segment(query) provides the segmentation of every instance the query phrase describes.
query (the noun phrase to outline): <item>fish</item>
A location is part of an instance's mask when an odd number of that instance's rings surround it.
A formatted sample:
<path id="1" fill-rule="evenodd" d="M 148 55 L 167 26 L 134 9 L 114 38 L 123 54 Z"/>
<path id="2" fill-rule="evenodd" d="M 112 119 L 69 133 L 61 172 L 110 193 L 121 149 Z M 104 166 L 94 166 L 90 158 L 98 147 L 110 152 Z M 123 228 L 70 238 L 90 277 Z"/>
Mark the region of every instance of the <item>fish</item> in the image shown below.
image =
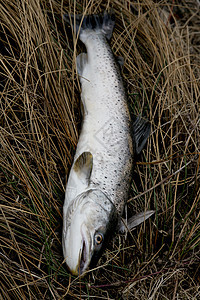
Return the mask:
<path id="1" fill-rule="evenodd" d="M 123 232 L 125 225 L 119 225 L 130 190 L 134 160 L 135 155 L 139 155 L 147 141 L 150 131 L 150 123 L 140 117 L 136 117 L 132 120 L 130 114 L 124 85 L 119 65 L 109 45 L 115 23 L 115 17 L 113 12 L 105 12 L 101 14 L 71 16 L 67 14 L 63 16 L 66 24 L 73 24 L 77 36 L 85 45 L 87 52 L 81 53 L 76 57 L 76 65 L 81 87 L 81 94 L 83 121 L 74 159 L 67 181 L 63 211 L 63 223 L 62 242 L 64 259 L 70 272 L 74 275 L 81 275 L 97 263 L 107 242 L 119 226 Z M 137 216 L 132 221 L 132 226 L 142 222 L 153 213 L 151 212 L 139 214 L 139 223 Z"/>

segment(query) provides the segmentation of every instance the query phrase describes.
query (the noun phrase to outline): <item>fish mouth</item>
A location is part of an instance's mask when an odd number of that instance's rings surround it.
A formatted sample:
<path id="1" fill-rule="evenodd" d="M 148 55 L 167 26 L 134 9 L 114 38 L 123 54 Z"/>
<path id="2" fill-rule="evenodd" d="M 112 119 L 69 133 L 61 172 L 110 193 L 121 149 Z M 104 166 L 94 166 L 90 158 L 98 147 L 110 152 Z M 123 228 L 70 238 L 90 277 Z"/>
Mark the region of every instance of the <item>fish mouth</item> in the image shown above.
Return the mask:
<path id="1" fill-rule="evenodd" d="M 84 238 L 82 241 L 82 245 L 79 252 L 78 264 L 77 264 L 76 268 L 70 268 L 68 265 L 69 271 L 73 274 L 71 275 L 79 276 L 83 274 L 85 272 L 89 265 L 89 261 L 88 257 L 89 257 L 87 250 L 86 242 Z"/>
<path id="2" fill-rule="evenodd" d="M 83 274 L 84 271 L 88 268 L 90 259 L 88 258 L 90 257 L 89 252 L 89 245 L 87 240 L 84 236 L 83 231 L 82 233 L 82 246 L 80 250 L 79 260 L 78 269 L 78 273 L 79 275 Z"/>
<path id="3" fill-rule="evenodd" d="M 85 240 L 83 240 L 83 244 L 82 246 L 80 258 L 79 265 L 79 271 L 81 275 L 84 271 L 86 262 L 87 262 L 87 253 L 86 244 Z"/>

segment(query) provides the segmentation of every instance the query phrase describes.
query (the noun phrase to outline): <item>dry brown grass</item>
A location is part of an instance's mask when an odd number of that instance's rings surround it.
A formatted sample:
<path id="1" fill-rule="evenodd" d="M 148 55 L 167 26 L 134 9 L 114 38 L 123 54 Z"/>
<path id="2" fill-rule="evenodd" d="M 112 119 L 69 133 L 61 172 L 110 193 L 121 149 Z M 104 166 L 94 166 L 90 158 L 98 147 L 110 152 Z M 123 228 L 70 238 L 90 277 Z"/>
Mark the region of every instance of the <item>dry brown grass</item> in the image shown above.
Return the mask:
<path id="1" fill-rule="evenodd" d="M 195 0 L 154 2 L 150 0 L 130 2 L 113 0 L 109 1 L 66 1 L 50 0 L 10 1 L 0 1 L 0 195 L 0 299 L 180 299 L 200 299 L 200 293 L 200 185 L 200 152 L 200 103 L 200 55 L 200 26 L 199 1 Z M 100 261 L 97 269 L 88 273 L 84 278 L 75 278 L 69 275 L 63 261 L 61 242 L 62 218 L 62 209 L 65 187 L 65 176 L 70 168 L 77 142 L 81 119 L 80 110 L 80 89 L 75 69 L 75 54 L 84 47 L 79 42 L 74 46 L 71 30 L 63 28 L 62 12 L 92 13 L 101 11 L 113 6 L 116 14 L 116 25 L 111 44 L 114 54 L 124 56 L 125 62 L 122 72 L 128 92 L 128 99 L 133 111 L 149 119 L 152 124 L 152 132 L 146 148 L 136 165 L 128 208 L 129 214 L 149 209 L 155 209 L 155 216 L 127 237 L 117 235 L 110 243 Z M 168 12 L 166 20 L 162 15 L 163 7 Z"/>

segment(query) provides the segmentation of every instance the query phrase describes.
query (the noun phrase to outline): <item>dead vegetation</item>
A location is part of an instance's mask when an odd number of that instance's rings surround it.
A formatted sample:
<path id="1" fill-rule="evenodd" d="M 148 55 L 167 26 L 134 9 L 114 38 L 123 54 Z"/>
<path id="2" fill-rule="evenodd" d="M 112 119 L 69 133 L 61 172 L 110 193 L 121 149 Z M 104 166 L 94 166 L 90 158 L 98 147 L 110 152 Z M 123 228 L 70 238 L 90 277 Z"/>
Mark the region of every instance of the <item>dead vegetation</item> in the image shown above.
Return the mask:
<path id="1" fill-rule="evenodd" d="M 18 0 L 13 1 L 0 1 L 0 195 L 0 299 L 181 299 L 200 299 L 200 175 L 199 171 L 200 159 L 200 84 L 200 27 L 199 0 L 171 1 L 122 1 L 112 0 L 107 2 L 99 1 Z M 62 19 L 63 13 L 94 13 L 114 7 L 116 15 L 116 25 L 111 44 L 115 56 L 123 56 L 125 61 L 122 72 L 128 93 L 128 99 L 132 111 L 149 119 L 152 125 L 152 132 L 146 148 L 138 159 L 133 178 L 132 189 L 128 205 L 128 214 L 150 209 L 156 210 L 155 216 L 126 237 L 118 235 L 111 241 L 102 257 L 96 270 L 90 272 L 83 278 L 75 278 L 69 275 L 63 261 L 61 244 L 62 210 L 65 188 L 65 176 L 69 171 L 78 138 L 81 120 L 80 107 L 80 89 L 75 68 L 75 60 L 76 52 L 80 52 L 83 46 L 75 41 L 70 28 L 65 28 Z"/>

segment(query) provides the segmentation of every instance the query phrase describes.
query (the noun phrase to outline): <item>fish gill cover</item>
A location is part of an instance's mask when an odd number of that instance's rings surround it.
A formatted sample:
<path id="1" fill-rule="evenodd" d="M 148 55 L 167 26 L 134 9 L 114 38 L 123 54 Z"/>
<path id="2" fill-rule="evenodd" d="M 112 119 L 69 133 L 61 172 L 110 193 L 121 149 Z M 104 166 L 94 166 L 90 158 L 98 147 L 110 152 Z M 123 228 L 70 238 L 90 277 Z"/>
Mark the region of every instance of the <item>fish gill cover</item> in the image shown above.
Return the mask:
<path id="1" fill-rule="evenodd" d="M 200 133 L 199 102 L 200 31 L 199 0 L 181 1 L 131 1 L 80 1 L 34 0 L 27 1 L 0 1 L 0 193 L 0 299 L 81 299 L 98 297 L 104 299 L 185 299 L 198 299 L 200 291 L 199 263 L 200 249 L 199 224 L 200 220 L 199 153 Z M 111 48 L 115 55 L 124 57 L 122 72 L 132 113 L 139 114 L 152 122 L 152 132 L 146 147 L 138 158 L 132 180 L 132 188 L 128 202 L 128 216 L 150 209 L 156 210 L 155 216 L 126 236 L 117 235 L 108 245 L 96 269 L 90 272 L 83 278 L 75 278 L 68 273 L 63 260 L 61 243 L 62 215 L 66 179 L 72 163 L 80 131 L 81 118 L 80 103 L 80 87 L 75 66 L 75 57 L 84 50 L 82 45 L 76 42 L 76 38 L 71 32 L 71 28 L 65 28 L 62 17 L 64 13 L 89 14 L 101 12 L 112 7 L 115 12 L 116 24 L 111 41 Z M 97 138 L 101 137 L 101 131 Z"/>

